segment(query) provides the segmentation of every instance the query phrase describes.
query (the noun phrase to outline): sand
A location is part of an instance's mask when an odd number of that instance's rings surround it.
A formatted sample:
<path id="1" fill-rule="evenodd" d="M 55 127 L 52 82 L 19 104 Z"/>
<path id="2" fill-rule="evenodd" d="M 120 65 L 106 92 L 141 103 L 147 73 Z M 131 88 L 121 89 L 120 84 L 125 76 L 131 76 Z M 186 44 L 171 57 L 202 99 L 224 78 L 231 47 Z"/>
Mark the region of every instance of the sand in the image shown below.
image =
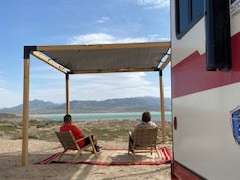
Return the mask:
<path id="1" fill-rule="evenodd" d="M 60 143 L 56 142 L 49 142 L 41 140 L 29 140 L 30 161 L 30 165 L 26 167 L 21 167 L 20 164 L 21 140 L 16 140 L 0 139 L 0 180 L 67 180 L 79 180 L 83 179 L 90 180 L 98 180 L 122 179 L 126 180 L 137 179 L 139 180 L 144 179 L 148 179 L 152 180 L 157 179 L 162 180 L 166 180 L 170 179 L 170 169 L 169 165 L 153 166 L 120 166 L 108 167 L 87 165 L 83 165 L 77 164 L 78 165 L 62 164 L 36 165 L 32 164 L 44 159 L 53 153 L 61 151 Z M 105 147 L 109 146 L 124 147 L 127 145 L 120 142 L 101 142 Z"/>

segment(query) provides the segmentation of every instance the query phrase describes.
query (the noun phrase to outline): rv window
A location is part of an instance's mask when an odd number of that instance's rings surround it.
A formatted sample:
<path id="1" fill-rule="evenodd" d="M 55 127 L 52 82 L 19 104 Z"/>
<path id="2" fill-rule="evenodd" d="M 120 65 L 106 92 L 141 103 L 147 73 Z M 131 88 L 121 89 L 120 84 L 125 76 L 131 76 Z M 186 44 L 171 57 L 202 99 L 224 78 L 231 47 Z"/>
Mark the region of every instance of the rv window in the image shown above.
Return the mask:
<path id="1" fill-rule="evenodd" d="M 188 32 L 195 23 L 203 16 L 204 12 L 204 0 L 176 0 L 176 29 L 177 37 L 180 38 L 187 32 Z"/>
<path id="2" fill-rule="evenodd" d="M 191 15 L 192 21 L 195 21 L 199 19 L 199 17 L 202 17 L 204 12 L 204 1 L 202 0 L 192 0 L 192 11 L 191 9 L 192 13 Z"/>
<path id="3" fill-rule="evenodd" d="M 178 3 L 178 22 L 179 20 L 178 25 L 179 26 L 178 29 L 179 32 L 183 32 L 187 30 L 190 18 L 189 20 L 189 7 L 188 0 L 179 0 Z"/>

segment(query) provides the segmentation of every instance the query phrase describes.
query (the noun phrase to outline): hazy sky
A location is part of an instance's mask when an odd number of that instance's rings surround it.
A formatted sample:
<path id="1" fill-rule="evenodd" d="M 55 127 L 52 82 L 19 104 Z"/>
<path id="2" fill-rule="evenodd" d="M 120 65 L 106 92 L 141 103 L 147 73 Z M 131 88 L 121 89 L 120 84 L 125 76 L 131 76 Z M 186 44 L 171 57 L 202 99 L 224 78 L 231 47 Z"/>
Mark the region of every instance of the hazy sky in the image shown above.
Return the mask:
<path id="1" fill-rule="evenodd" d="M 158 41 L 170 39 L 169 0 L 43 0 L 39 1 L 25 0 L 10 0 L 1 2 L 0 11 L 0 21 L 3 22 L 0 28 L 0 107 L 7 107 L 22 103 L 22 97 L 23 45 L 62 44 L 110 43 L 131 42 Z M 113 98 L 144 96 L 159 96 L 159 88 L 158 73 L 128 73 L 100 74 L 71 76 L 71 90 L 72 94 L 71 99 L 78 100 L 99 100 Z M 47 100 L 55 102 L 64 102 L 65 96 L 64 75 L 60 73 L 38 60 L 31 58 L 31 70 L 30 99 L 37 99 Z M 168 67 L 164 73 L 165 79 L 165 92 L 166 96 L 170 97 L 170 71 Z"/>

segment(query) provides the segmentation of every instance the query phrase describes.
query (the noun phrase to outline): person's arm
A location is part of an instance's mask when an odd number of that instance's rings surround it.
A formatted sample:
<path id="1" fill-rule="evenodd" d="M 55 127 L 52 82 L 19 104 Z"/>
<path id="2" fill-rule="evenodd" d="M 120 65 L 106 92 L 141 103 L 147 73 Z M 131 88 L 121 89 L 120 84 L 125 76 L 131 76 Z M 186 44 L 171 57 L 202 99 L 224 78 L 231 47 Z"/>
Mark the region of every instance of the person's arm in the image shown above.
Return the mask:
<path id="1" fill-rule="evenodd" d="M 153 127 L 156 128 L 158 127 L 154 121 L 153 123 Z"/>
<path id="2" fill-rule="evenodd" d="M 73 124 L 71 129 L 73 134 L 76 139 L 79 139 L 84 137 L 84 136 L 81 130 L 79 130 L 81 129 L 76 126 L 74 125 Z"/>
<path id="3" fill-rule="evenodd" d="M 64 126 L 62 125 L 61 127 L 60 125 L 59 132 L 64 132 Z"/>

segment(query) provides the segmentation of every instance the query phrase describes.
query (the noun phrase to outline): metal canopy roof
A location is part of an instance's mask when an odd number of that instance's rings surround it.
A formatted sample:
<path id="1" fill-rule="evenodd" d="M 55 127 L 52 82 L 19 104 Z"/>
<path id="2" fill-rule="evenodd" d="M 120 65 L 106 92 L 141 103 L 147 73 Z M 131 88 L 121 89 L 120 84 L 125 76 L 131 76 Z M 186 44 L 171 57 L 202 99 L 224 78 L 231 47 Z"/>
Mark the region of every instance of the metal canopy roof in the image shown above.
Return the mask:
<path id="1" fill-rule="evenodd" d="M 152 42 L 150 43 L 136 43 L 124 44 L 80 45 L 69 45 L 47 46 L 37 46 L 35 50 L 31 52 L 31 54 L 63 72 L 72 74 L 91 73 L 123 72 L 153 71 L 159 69 L 163 69 L 170 60 L 168 52 L 170 48 L 170 42 Z"/>

